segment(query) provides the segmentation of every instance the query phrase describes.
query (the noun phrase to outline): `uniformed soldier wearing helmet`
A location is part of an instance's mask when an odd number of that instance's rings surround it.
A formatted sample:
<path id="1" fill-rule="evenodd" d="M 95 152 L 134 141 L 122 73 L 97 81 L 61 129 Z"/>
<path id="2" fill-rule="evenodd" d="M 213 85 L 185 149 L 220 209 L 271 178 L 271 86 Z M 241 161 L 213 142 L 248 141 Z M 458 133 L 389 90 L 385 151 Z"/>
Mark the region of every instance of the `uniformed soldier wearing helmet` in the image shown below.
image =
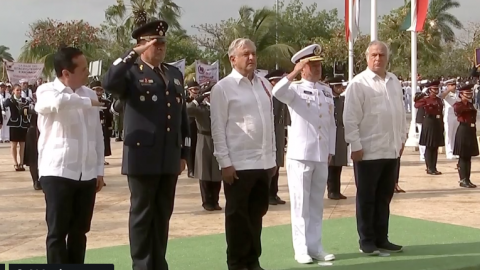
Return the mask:
<path id="1" fill-rule="evenodd" d="M 272 205 L 284 204 L 287 203 L 278 196 L 278 189 L 279 171 L 280 167 L 284 167 L 285 151 L 286 138 L 285 137 L 285 127 L 290 124 L 290 118 L 287 106 L 283 103 L 278 100 L 277 98 L 273 97 L 273 103 L 274 123 L 276 146 L 276 161 L 277 165 L 276 172 L 271 181 L 270 188 L 269 204 Z M 265 77 L 273 86 L 284 77 L 287 75 L 284 70 L 279 69 L 268 73 Z"/>
<path id="2" fill-rule="evenodd" d="M 173 211 L 176 184 L 178 177 L 185 168 L 190 146 L 189 124 L 186 109 L 182 72 L 174 66 L 164 63 L 166 51 L 166 35 L 168 24 L 161 20 L 147 21 L 146 11 L 134 11 L 137 27 L 131 35 L 137 42 L 136 46 L 114 62 L 105 75 L 103 83 L 105 90 L 119 97 L 124 104 L 124 138 L 122 174 L 127 175 L 131 196 L 131 204 L 129 221 L 130 249 L 133 262 L 133 269 L 150 270 L 164 270 L 169 268 L 165 258 L 168 236 L 169 221 Z"/>
<path id="3" fill-rule="evenodd" d="M 478 146 L 476 125 L 477 111 L 473 103 L 473 98 L 474 92 L 473 90 L 474 84 L 468 84 L 463 86 L 459 89 L 460 95 L 460 100 L 456 102 L 453 106 L 455 114 L 459 123 L 455 136 L 453 154 L 459 156 L 458 164 L 459 182 L 460 187 L 469 188 L 476 188 L 477 186 L 471 182 L 470 175 L 471 177 L 471 158 L 479 155 L 479 148 Z"/>
<path id="4" fill-rule="evenodd" d="M 328 193 L 327 195 L 329 199 L 334 200 L 346 199 L 347 197 L 341 194 L 341 175 L 343 166 L 348 166 L 348 149 L 347 144 L 345 141 L 345 133 L 343 121 L 343 114 L 345 98 L 342 94 L 345 89 L 345 82 L 343 76 L 328 77 L 325 82 L 330 85 L 333 94 L 334 108 L 334 114 L 336 125 L 336 135 L 335 154 L 329 164 L 328 171 L 327 189 Z"/>

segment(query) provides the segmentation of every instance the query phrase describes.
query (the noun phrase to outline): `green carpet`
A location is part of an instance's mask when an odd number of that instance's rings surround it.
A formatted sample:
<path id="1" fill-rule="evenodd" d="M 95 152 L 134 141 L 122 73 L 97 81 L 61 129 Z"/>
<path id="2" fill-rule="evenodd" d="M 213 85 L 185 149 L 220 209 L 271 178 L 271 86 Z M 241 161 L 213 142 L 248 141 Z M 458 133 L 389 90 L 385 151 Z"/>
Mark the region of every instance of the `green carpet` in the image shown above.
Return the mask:
<path id="1" fill-rule="evenodd" d="M 392 242 L 405 245 L 404 253 L 398 254 L 393 254 L 389 257 L 369 257 L 358 253 L 356 226 L 354 218 L 346 218 L 329 220 L 324 222 L 324 245 L 326 250 L 335 254 L 337 259 L 330 268 L 340 270 L 480 270 L 480 230 L 470 228 L 395 216 L 391 218 L 390 237 Z M 176 239 L 169 242 L 168 259 L 171 270 L 226 270 L 225 239 L 223 234 L 189 238 Z M 321 267 L 317 265 L 299 265 L 294 261 L 291 240 L 290 226 L 276 226 L 264 229 L 263 236 L 263 253 L 261 261 L 263 267 L 270 270 L 295 270 Z M 131 269 L 131 264 L 128 246 L 111 247 L 87 251 L 87 263 L 115 263 L 115 270 L 124 270 Z M 21 260 L 9 263 L 45 263 L 45 257 L 40 257 Z"/>

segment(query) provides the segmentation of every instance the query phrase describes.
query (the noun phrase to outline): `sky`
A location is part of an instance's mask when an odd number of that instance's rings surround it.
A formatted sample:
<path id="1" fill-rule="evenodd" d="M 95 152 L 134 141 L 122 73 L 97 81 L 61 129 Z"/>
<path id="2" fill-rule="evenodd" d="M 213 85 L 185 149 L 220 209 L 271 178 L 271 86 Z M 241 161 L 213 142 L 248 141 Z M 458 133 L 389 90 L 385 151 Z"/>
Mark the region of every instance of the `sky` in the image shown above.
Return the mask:
<path id="1" fill-rule="evenodd" d="M 25 34 L 28 30 L 30 24 L 40 19 L 50 18 L 63 21 L 82 19 L 97 27 L 104 19 L 104 10 L 110 5 L 116 4 L 116 0 L 2 0 L 2 8 L 0 18 L 0 44 L 10 48 L 10 52 L 15 59 L 20 54 L 21 48 L 27 38 Z M 264 6 L 271 6 L 275 5 L 275 0 L 174 0 L 182 9 L 181 24 L 189 34 L 197 34 L 196 30 L 191 26 L 206 23 L 216 23 L 231 17 L 238 17 L 238 9 L 244 4 L 258 9 Z M 455 16 L 465 24 L 470 21 L 478 21 L 478 10 L 480 10 L 480 0 L 459 0 L 461 7 L 451 11 Z M 361 32 L 370 33 L 370 6 L 371 0 L 360 0 L 360 20 Z M 337 8 L 342 18 L 344 13 L 344 0 L 302 0 L 307 5 L 317 2 L 319 8 L 328 10 Z M 391 10 L 402 5 L 405 0 L 377 0 L 377 12 L 379 16 L 386 14 Z"/>

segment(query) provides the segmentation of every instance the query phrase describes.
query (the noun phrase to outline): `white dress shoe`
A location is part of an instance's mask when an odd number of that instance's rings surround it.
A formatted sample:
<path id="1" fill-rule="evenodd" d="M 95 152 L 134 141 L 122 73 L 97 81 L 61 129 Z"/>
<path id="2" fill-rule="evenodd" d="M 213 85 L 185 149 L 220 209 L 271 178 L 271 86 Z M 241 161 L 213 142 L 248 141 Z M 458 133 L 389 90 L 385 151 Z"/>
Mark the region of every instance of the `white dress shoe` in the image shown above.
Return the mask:
<path id="1" fill-rule="evenodd" d="M 296 255 L 295 258 L 296 261 L 301 264 L 308 264 L 313 263 L 313 258 L 308 255 Z"/>
<path id="2" fill-rule="evenodd" d="M 319 261 L 331 261 L 335 260 L 335 256 L 334 254 L 330 254 L 325 252 L 321 252 L 315 255 L 312 255 L 312 258 Z"/>

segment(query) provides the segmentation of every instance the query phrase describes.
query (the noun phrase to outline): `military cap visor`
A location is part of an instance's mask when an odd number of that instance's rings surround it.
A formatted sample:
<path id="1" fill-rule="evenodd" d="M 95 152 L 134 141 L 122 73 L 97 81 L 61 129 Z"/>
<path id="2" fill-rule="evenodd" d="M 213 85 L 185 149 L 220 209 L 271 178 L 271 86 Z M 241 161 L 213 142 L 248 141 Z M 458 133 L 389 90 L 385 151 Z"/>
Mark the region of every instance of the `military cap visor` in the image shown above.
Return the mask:
<path id="1" fill-rule="evenodd" d="M 169 26 L 168 25 L 165 21 L 160 20 L 156 20 L 145 24 L 136 28 L 132 33 L 132 38 L 136 39 L 137 40 L 148 40 L 157 39 L 157 41 L 164 42 L 166 39 L 165 35 L 168 30 Z"/>
<path id="2" fill-rule="evenodd" d="M 433 81 L 425 85 L 425 87 L 430 88 L 439 88 L 440 82 L 441 81 Z"/>
<path id="3" fill-rule="evenodd" d="M 271 72 L 266 75 L 265 78 L 270 81 L 274 80 L 278 80 L 283 78 L 286 74 L 284 70 L 279 69 Z"/>
<path id="4" fill-rule="evenodd" d="M 476 85 L 472 84 L 468 84 L 466 85 L 465 85 L 461 87 L 460 87 L 459 91 L 462 92 L 471 92 L 473 91 L 473 87 Z"/>
<path id="5" fill-rule="evenodd" d="M 344 77 L 342 76 L 336 76 L 332 78 L 329 78 L 324 82 L 327 83 L 331 85 L 335 85 L 342 84 L 344 83 Z"/>
<path id="6" fill-rule="evenodd" d="M 90 83 L 90 87 L 91 89 L 98 88 L 98 87 L 102 88 L 101 82 L 99 81 L 94 81 Z"/>

